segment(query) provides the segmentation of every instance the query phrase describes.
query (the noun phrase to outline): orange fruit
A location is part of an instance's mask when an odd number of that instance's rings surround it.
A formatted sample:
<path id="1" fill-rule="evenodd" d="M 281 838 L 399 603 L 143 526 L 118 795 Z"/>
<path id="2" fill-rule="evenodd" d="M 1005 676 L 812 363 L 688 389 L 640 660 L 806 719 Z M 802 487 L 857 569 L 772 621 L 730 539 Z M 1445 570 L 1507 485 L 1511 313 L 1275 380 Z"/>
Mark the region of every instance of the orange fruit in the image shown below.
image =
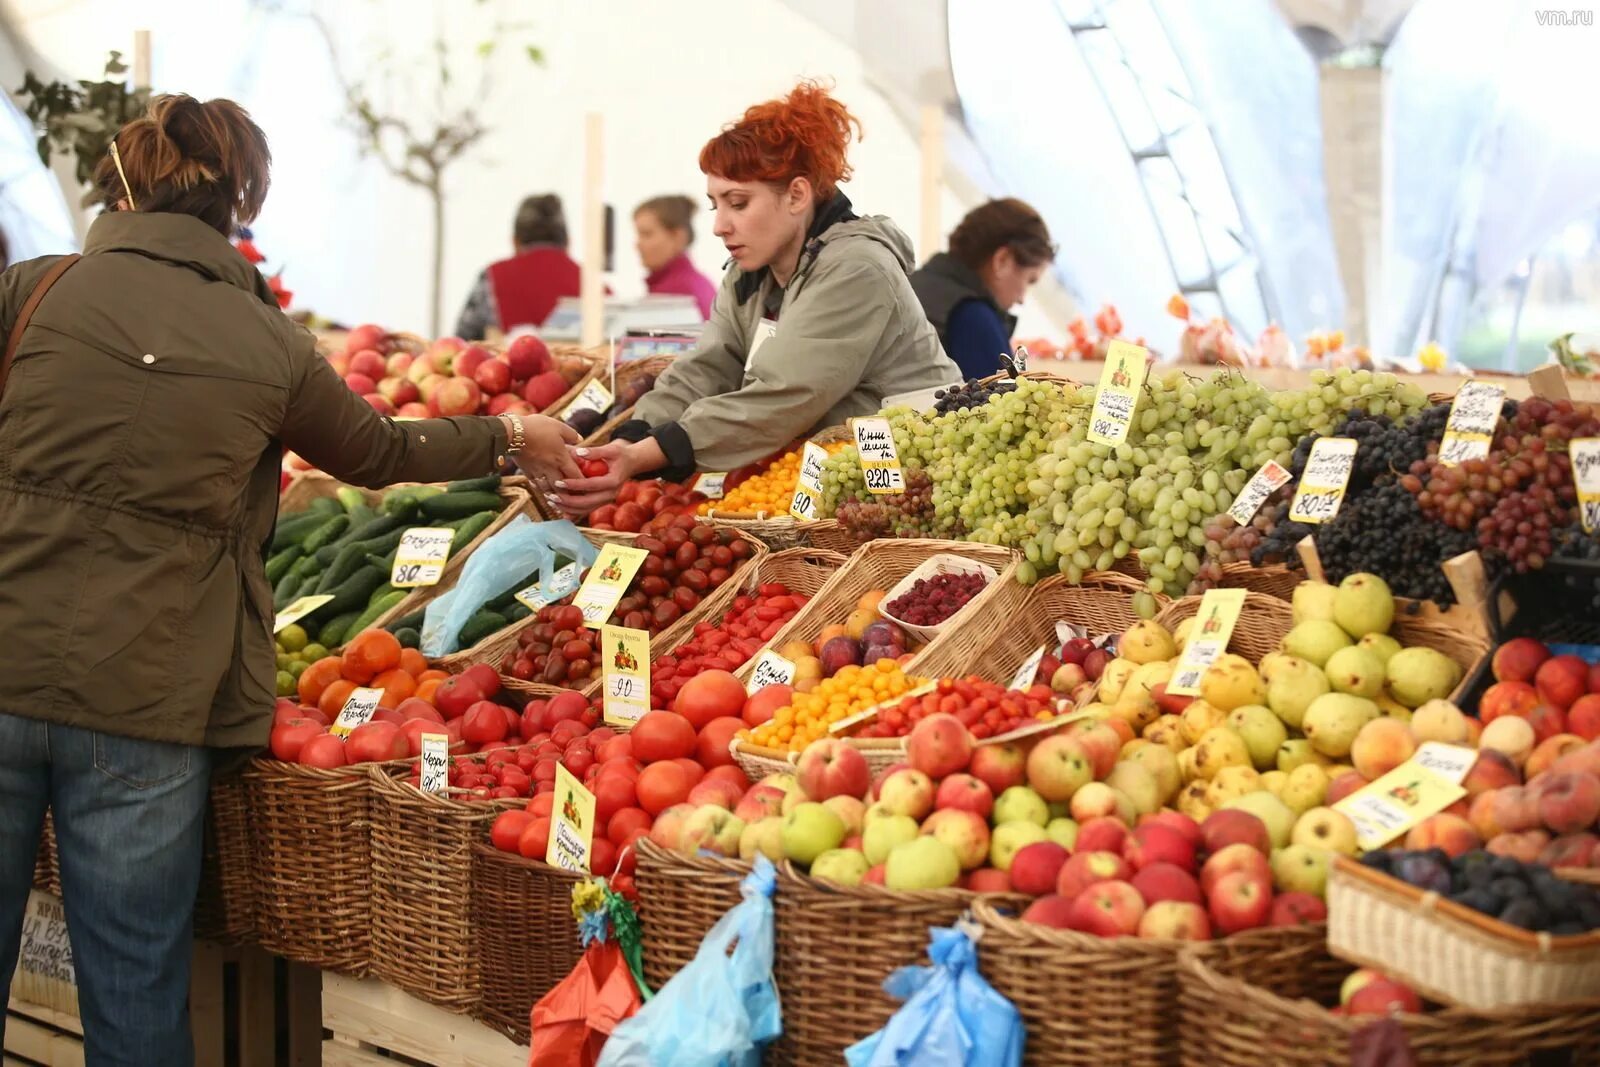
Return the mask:
<path id="1" fill-rule="evenodd" d="M 433 704 L 436 691 L 443 682 L 445 678 L 431 678 L 419 681 L 413 696 Z"/>
<path id="2" fill-rule="evenodd" d="M 323 691 L 317 703 L 318 708 L 331 721 L 336 718 L 351 694 L 358 687 L 354 682 L 341 678 L 330 683 Z"/>
<path id="3" fill-rule="evenodd" d="M 417 675 L 416 679 L 419 684 L 430 681 L 442 681 L 450 676 L 449 672 L 436 669 L 429 669 Z"/>
<path id="4" fill-rule="evenodd" d="M 410 648 L 403 648 L 400 654 L 400 668 L 408 673 L 415 679 L 420 677 L 428 668 L 427 659 L 418 649 Z"/>
<path id="5" fill-rule="evenodd" d="M 418 685 L 409 673 L 402 669 L 397 668 L 379 674 L 369 683 L 372 688 L 380 688 L 385 692 L 379 703 L 381 707 L 397 708 L 400 702 L 414 695 Z"/>
<path id="6" fill-rule="evenodd" d="M 297 684 L 297 692 L 300 704 L 313 706 L 317 705 L 322 694 L 329 684 L 342 678 L 342 666 L 340 657 L 332 656 L 315 661 L 301 674 Z"/>
<path id="7" fill-rule="evenodd" d="M 380 674 L 399 667 L 403 650 L 397 638 L 386 631 L 372 628 L 359 634 L 347 644 L 343 652 L 342 662 L 343 674 L 346 679 L 364 685 Z"/>

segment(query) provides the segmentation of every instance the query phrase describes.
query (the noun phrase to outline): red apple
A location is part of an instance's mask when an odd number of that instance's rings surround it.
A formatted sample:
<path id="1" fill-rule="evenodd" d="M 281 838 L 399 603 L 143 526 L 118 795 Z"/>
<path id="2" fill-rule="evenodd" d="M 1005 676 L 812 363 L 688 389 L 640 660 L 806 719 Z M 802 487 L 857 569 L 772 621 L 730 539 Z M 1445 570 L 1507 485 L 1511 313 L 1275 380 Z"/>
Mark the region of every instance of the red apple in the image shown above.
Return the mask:
<path id="1" fill-rule="evenodd" d="M 801 787 L 812 801 L 820 801 L 837 796 L 864 797 L 871 782 L 870 769 L 862 753 L 838 738 L 825 738 L 813 742 L 804 749 L 797 767 L 797 778 Z"/>
<path id="2" fill-rule="evenodd" d="M 1005 789 L 1024 783 L 1026 775 L 1027 753 L 1020 745 L 1013 743 L 979 745 L 973 754 L 968 772 L 988 786 L 993 796 L 999 796 Z"/>
<path id="3" fill-rule="evenodd" d="M 1575 701 L 1567 710 L 1567 727 L 1570 732 L 1587 741 L 1592 741 L 1600 737 L 1600 694 L 1591 692 Z"/>
<path id="4" fill-rule="evenodd" d="M 1072 929 L 1071 916 L 1073 899 L 1056 894 L 1051 894 L 1035 900 L 1021 915 L 1022 921 L 1060 929 Z M 980 872 L 974 872 L 973 879 Z"/>
<path id="5" fill-rule="evenodd" d="M 1419 996 L 1408 987 L 1387 977 L 1378 977 L 1366 983 L 1350 997 L 1347 1007 L 1349 1015 L 1388 1015 L 1396 1012 L 1421 1013 L 1422 1006 Z"/>
<path id="6" fill-rule="evenodd" d="M 1589 668 L 1585 661 L 1574 655 L 1562 655 L 1553 657 L 1540 664 L 1534 676 L 1534 685 L 1543 700 L 1563 711 L 1588 691 Z"/>
<path id="7" fill-rule="evenodd" d="M 1048 894 L 1055 891 L 1061 870 L 1069 859 L 1069 854 L 1065 848 L 1053 841 L 1037 841 L 1023 847 L 1013 856 L 1009 874 L 1010 885 L 1018 892 L 1036 896 Z"/>
<path id="8" fill-rule="evenodd" d="M 364 374 L 351 372 L 344 375 L 344 380 L 348 388 L 359 395 L 371 394 L 376 392 L 376 380 Z"/>
<path id="9" fill-rule="evenodd" d="M 1138 937 L 1149 939 L 1202 941 L 1211 939 L 1211 926 L 1203 905 L 1187 901 L 1163 900 L 1153 904 L 1146 910 L 1138 929 Z"/>
<path id="10" fill-rule="evenodd" d="M 348 360 L 347 373 L 361 374 L 375 381 L 382 378 L 389 373 L 385 357 L 371 348 L 357 351 L 348 349 L 351 353 Z"/>
<path id="11" fill-rule="evenodd" d="M 1132 876 L 1132 870 L 1120 856 L 1105 852 L 1086 852 L 1080 850 L 1069 858 L 1059 872 L 1055 891 L 1064 897 L 1074 898 L 1090 885 L 1107 880 L 1124 880 Z"/>
<path id="12" fill-rule="evenodd" d="M 934 779 L 939 779 L 967 768 L 973 754 L 974 740 L 966 726 L 955 715 L 941 713 L 929 716 L 916 724 L 906 742 L 907 759 L 913 768 L 921 771 Z"/>
<path id="13" fill-rule="evenodd" d="M 1271 871 L 1266 855 L 1249 844 L 1242 842 L 1227 846 L 1210 856 L 1201 869 L 1200 882 L 1202 890 L 1209 898 L 1222 878 L 1231 873 L 1244 873 L 1258 879 L 1265 879 L 1270 886 L 1271 880 Z"/>
<path id="14" fill-rule="evenodd" d="M 1069 914 L 1069 921 L 1073 929 L 1106 937 L 1129 936 L 1136 934 L 1145 911 L 1145 905 L 1137 890 L 1126 881 L 1110 880 L 1093 884 L 1074 899 Z"/>
<path id="15" fill-rule="evenodd" d="M 1127 826 L 1114 816 L 1101 816 L 1087 820 L 1081 824 L 1074 845 L 1074 852 L 1095 852 L 1100 851 L 1113 853 L 1119 856 L 1123 854 L 1128 832 Z"/>
<path id="16" fill-rule="evenodd" d="M 456 355 L 451 366 L 451 374 L 467 378 L 473 378 L 478 367 L 493 358 L 492 354 L 486 349 L 478 345 L 469 345 Z"/>
<path id="17" fill-rule="evenodd" d="M 975 776 L 963 773 L 951 775 L 940 782 L 935 794 L 935 809 L 953 808 L 972 812 L 985 819 L 989 818 L 993 808 L 994 796 L 989 786 Z"/>
<path id="18" fill-rule="evenodd" d="M 1226 935 L 1264 925 L 1269 917 L 1272 899 L 1271 877 L 1265 878 L 1245 870 L 1236 870 L 1222 876 L 1208 894 L 1208 910 L 1215 928 Z"/>
<path id="19" fill-rule="evenodd" d="M 461 377 L 452 377 L 439 386 L 435 396 L 441 415 L 448 416 L 460 416 L 476 414 L 482 402 L 482 393 L 476 382 L 469 378 Z"/>
<path id="20" fill-rule="evenodd" d="M 1295 891 L 1279 894 L 1273 901 L 1267 926 L 1289 926 L 1326 921 L 1327 909 L 1324 901 L 1311 893 Z"/>
<path id="21" fill-rule="evenodd" d="M 1491 665 L 1496 681 L 1517 681 L 1528 682 L 1533 680 L 1539 667 L 1552 656 L 1550 650 L 1539 641 L 1526 637 L 1519 637 L 1506 642 L 1499 647 L 1494 654 Z"/>
<path id="22" fill-rule="evenodd" d="M 490 358 L 479 362 L 472 374 L 473 379 L 485 395 L 505 394 L 511 387 L 512 371 L 508 364 L 501 360 Z"/>
<path id="23" fill-rule="evenodd" d="M 1161 901 L 1181 901 L 1203 906 L 1205 901 L 1200 885 L 1190 872 L 1173 864 L 1164 862 L 1153 862 L 1138 871 L 1130 882 L 1140 893 L 1148 906 Z"/>
<path id="24" fill-rule="evenodd" d="M 1263 821 L 1250 813 L 1234 809 L 1223 809 L 1210 814 L 1200 826 L 1205 854 L 1214 855 L 1230 845 L 1241 843 L 1248 845 L 1264 855 L 1270 853 L 1272 846 L 1271 837 Z"/>
<path id="25" fill-rule="evenodd" d="M 541 339 L 533 335 L 522 335 L 512 341 L 505 354 L 505 358 L 510 367 L 514 380 L 525 381 L 541 373 L 550 370 L 552 365 L 548 348 Z"/>
<path id="26" fill-rule="evenodd" d="M 1168 863 L 1190 873 L 1195 869 L 1195 849 L 1193 844 L 1175 829 L 1151 823 L 1146 823 L 1134 829 L 1124 847 L 1124 857 L 1136 871 L 1154 863 Z"/>
<path id="27" fill-rule="evenodd" d="M 1002 893 L 1011 891 L 1011 882 L 1008 872 L 992 867 L 981 867 L 967 874 L 967 888 L 973 892 L 986 893 Z"/>

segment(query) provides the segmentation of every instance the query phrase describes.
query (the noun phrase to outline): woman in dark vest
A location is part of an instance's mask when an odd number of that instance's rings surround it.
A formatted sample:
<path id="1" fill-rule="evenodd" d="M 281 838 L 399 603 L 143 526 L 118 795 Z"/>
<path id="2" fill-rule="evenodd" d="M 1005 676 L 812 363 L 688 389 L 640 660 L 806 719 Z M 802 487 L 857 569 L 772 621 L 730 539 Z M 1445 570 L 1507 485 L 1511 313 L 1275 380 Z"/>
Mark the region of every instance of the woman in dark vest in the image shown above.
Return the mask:
<path id="1" fill-rule="evenodd" d="M 506 333 L 520 326 L 542 326 L 561 298 L 580 296 L 581 266 L 568 255 L 568 233 L 560 197 L 554 194 L 528 197 L 519 206 L 513 228 L 514 256 L 491 264 L 479 277 L 458 319 L 456 335 L 467 340 L 482 340 L 492 326 Z"/>
<path id="2" fill-rule="evenodd" d="M 1017 320 L 1008 310 L 1020 302 L 1056 254 L 1047 228 L 1039 213 L 1023 201 L 1010 198 L 990 201 L 968 213 L 950 236 L 950 251 L 937 254 L 911 276 L 911 284 L 948 355 L 960 368 L 965 379 L 978 378 L 999 372 L 999 355 L 1011 353 L 1010 339 Z"/>

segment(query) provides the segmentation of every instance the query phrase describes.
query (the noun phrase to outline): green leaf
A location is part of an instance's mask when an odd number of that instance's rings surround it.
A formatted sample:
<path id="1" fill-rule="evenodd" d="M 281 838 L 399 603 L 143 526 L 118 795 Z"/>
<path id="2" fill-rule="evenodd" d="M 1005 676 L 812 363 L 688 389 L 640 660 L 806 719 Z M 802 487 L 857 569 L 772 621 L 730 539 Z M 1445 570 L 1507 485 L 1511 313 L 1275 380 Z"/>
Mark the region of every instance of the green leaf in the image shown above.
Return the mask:
<path id="1" fill-rule="evenodd" d="M 477 49 L 477 53 L 480 58 L 489 58 L 495 50 L 496 46 L 496 42 L 492 40 L 486 40 L 478 44 Z"/>
<path id="2" fill-rule="evenodd" d="M 528 59 L 533 63 L 540 66 L 544 65 L 546 60 L 544 51 L 536 45 L 525 45 L 525 51 Z"/>

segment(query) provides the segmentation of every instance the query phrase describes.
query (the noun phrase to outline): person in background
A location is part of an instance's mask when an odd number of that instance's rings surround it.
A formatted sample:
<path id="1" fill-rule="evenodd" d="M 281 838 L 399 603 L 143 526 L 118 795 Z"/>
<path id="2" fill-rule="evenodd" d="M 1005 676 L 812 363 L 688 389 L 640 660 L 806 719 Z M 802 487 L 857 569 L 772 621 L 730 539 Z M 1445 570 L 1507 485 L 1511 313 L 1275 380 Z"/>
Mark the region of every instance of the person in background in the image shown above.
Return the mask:
<path id="1" fill-rule="evenodd" d="M 585 458 L 604 460 L 609 469 L 602 476 L 556 482 L 560 505 L 569 514 L 583 514 L 613 499 L 625 479 L 655 474 L 678 481 L 695 471 L 731 471 L 760 459 L 802 435 L 878 411 L 886 396 L 950 384 L 960 372 L 944 353 L 907 280 L 912 261 L 909 239 L 883 216 L 858 217 L 838 185 L 850 177 L 847 148 L 858 121 L 821 86 L 805 81 L 784 98 L 756 105 L 704 146 L 699 161 L 715 213 L 713 230 L 732 258 L 697 348 L 668 367 L 607 445 L 581 451 Z"/>
<path id="2" fill-rule="evenodd" d="M 52 811 L 87 1060 L 97 1067 L 190 1067 L 195 1059 L 188 1015 L 193 912 L 202 864 L 203 827 L 213 766 L 259 750 L 268 741 L 275 701 L 273 590 L 264 573 L 264 553 L 273 535 L 285 447 L 343 481 L 370 487 L 486 476 L 508 452 L 543 476 L 578 473 L 567 447 L 579 436 L 557 421 L 537 416 L 459 417 L 397 422 L 375 413 L 318 353 L 314 337 L 283 314 L 265 280 L 227 238 L 259 214 L 269 186 L 270 152 L 263 132 L 237 103 L 161 94 L 143 116 L 121 127 L 92 179 L 104 211 L 90 226 L 81 258 L 47 257 L 20 263 L 0 275 L 0 332 L 9 342 L 0 377 L 0 626 L 7 642 L 0 677 L 0 1001 L 10 990 L 46 808 Z"/>
<path id="3" fill-rule="evenodd" d="M 695 268 L 686 251 L 693 243 L 691 220 L 697 206 L 688 196 L 668 195 L 655 197 L 640 204 L 634 214 L 637 251 L 648 273 L 646 280 L 648 293 L 686 295 L 695 298 L 703 319 L 709 319 L 716 289 L 712 281 Z"/>
<path id="4" fill-rule="evenodd" d="M 968 213 L 951 234 L 949 251 L 938 253 L 911 276 L 911 284 L 946 351 L 967 379 L 984 377 L 1000 371 L 999 355 L 1011 353 L 1011 338 L 1017 319 L 1008 310 L 1021 302 L 1056 254 L 1047 227 L 1038 212 L 1021 200 L 1008 198 L 989 201 Z"/>
<path id="5" fill-rule="evenodd" d="M 455 335 L 468 340 L 483 340 L 491 327 L 507 333 L 520 326 L 542 326 L 561 298 L 580 296 L 581 267 L 568 254 L 569 237 L 560 197 L 553 193 L 525 198 L 518 208 L 513 227 L 514 256 L 492 264 L 481 273 L 466 301 L 456 326 Z"/>

